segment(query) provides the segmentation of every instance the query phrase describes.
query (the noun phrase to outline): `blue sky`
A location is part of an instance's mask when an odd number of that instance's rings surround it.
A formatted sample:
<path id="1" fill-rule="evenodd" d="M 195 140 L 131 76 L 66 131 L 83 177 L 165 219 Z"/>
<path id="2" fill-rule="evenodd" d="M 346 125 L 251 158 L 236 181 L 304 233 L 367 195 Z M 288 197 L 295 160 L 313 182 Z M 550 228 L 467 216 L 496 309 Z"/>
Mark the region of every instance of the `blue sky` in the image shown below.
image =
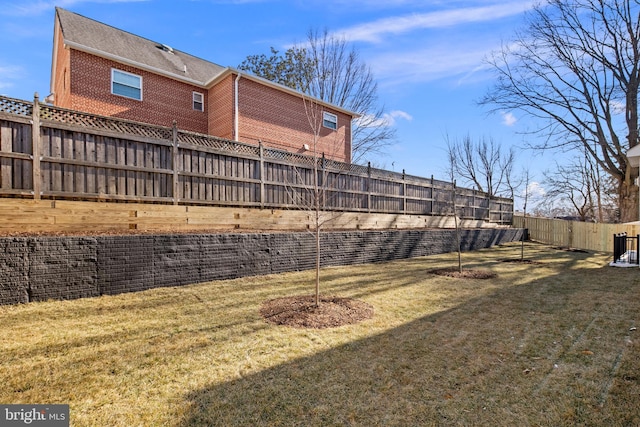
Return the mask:
<path id="1" fill-rule="evenodd" d="M 380 100 L 397 131 L 397 139 L 386 156 L 375 160 L 377 165 L 395 171 L 406 170 L 408 174 L 446 179 L 446 136 L 455 141 L 469 134 L 473 139 L 492 138 L 505 147 L 522 145 L 526 138 L 521 132 L 532 126 L 515 110 L 490 115 L 475 103 L 492 86 L 492 75 L 483 64 L 483 58 L 509 40 L 523 23 L 524 14 L 534 3 L 528 0 L 194 0 L 187 1 L 151 0 L 0 0 L 0 39 L 3 47 L 0 51 L 0 94 L 21 99 L 31 99 L 36 91 L 43 97 L 49 93 L 54 7 L 59 6 L 88 17 L 206 59 L 220 65 L 236 67 L 250 54 L 269 53 L 270 46 L 282 50 L 297 42 L 303 42 L 309 28 L 324 29 L 344 36 L 353 43 L 378 80 Z M 527 151 L 519 151 L 519 165 L 530 169 L 536 180 L 541 180 L 541 169 L 548 166 L 543 159 Z"/>

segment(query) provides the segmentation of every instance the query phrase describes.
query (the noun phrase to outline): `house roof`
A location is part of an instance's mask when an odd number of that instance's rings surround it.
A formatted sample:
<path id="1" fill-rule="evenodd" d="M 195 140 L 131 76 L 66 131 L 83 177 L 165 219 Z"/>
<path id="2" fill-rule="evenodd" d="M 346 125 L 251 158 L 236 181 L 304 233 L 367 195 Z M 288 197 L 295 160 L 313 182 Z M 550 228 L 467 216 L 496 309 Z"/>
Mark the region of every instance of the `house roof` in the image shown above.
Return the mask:
<path id="1" fill-rule="evenodd" d="M 205 88 L 209 88 L 229 74 L 240 74 L 244 77 L 293 95 L 306 98 L 355 118 L 360 117 L 359 114 L 315 98 L 310 98 L 302 93 L 280 84 L 243 72 L 231 67 L 224 67 L 206 60 L 193 56 L 164 44 L 156 42 L 94 20 L 56 6 L 56 17 L 62 31 L 63 43 L 71 48 L 172 78 Z M 55 44 L 60 42 L 54 38 L 54 53 L 56 48 Z"/>
<path id="2" fill-rule="evenodd" d="M 114 60 L 191 83 L 203 86 L 214 77 L 223 72 L 226 68 L 170 47 L 110 26 L 58 7 L 56 11 L 61 28 L 65 44 L 75 49 L 83 51 Z"/>

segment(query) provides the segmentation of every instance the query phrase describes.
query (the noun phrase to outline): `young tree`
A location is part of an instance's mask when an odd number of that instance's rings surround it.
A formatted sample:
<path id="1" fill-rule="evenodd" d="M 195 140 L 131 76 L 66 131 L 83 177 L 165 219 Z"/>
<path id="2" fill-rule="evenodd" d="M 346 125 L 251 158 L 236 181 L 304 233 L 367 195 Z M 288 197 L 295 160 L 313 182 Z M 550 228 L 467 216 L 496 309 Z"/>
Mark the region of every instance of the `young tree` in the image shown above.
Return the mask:
<path id="1" fill-rule="evenodd" d="M 530 174 L 530 170 L 528 168 L 523 171 L 524 194 L 523 197 L 523 229 L 527 230 L 527 205 L 529 200 L 531 187 L 530 186 L 531 178 Z M 525 233 L 523 232 L 521 240 L 521 260 L 524 260 L 524 251 Z"/>
<path id="2" fill-rule="evenodd" d="M 325 31 L 309 30 L 306 42 L 289 48 L 282 54 L 271 47 L 271 55 L 250 55 L 240 64 L 238 68 L 299 91 L 310 96 L 360 114 L 361 118 L 355 120 L 352 135 L 352 162 L 359 163 L 365 161 L 367 155 L 383 152 L 386 147 L 391 144 L 395 136 L 395 131 L 384 118 L 384 108 L 378 104 L 377 85 L 370 69 L 361 58 L 357 50 L 348 44 L 346 40 Z"/>
<path id="3" fill-rule="evenodd" d="M 456 188 L 456 183 L 455 176 L 456 168 L 455 166 L 458 161 L 458 153 L 454 150 L 448 150 L 449 176 L 452 183 L 451 199 L 452 215 L 454 219 L 455 232 L 456 238 L 456 244 L 458 260 L 458 272 L 462 274 L 461 242 L 460 241 L 460 228 L 456 208 L 456 197 L 457 193 Z"/>
<path id="4" fill-rule="evenodd" d="M 321 234 L 324 225 L 333 219 L 334 215 L 326 212 L 326 206 L 331 192 L 336 190 L 335 186 L 331 187 L 329 183 L 331 175 L 339 175 L 343 170 L 329 170 L 326 165 L 325 153 L 320 152 L 319 147 L 320 134 L 323 124 L 322 107 L 312 100 L 304 99 L 304 108 L 312 134 L 311 143 L 309 149 L 311 153 L 311 168 L 291 166 L 292 177 L 285 187 L 290 201 L 296 208 L 308 212 L 311 219 L 309 227 L 314 236 L 315 248 L 315 297 L 314 304 L 317 308 L 320 304 Z M 330 145 L 337 148 L 343 146 L 343 141 L 336 141 Z M 330 155 L 335 153 L 326 153 Z"/>
<path id="5" fill-rule="evenodd" d="M 517 34 L 514 41 L 493 54 L 487 61 L 497 76 L 496 85 L 481 99 L 480 104 L 491 106 L 492 111 L 519 110 L 538 120 L 541 124 L 537 131 L 543 137 L 543 142 L 533 147 L 540 149 L 585 150 L 596 165 L 615 180 L 618 205 L 622 222 L 638 220 L 638 187 L 633 183 L 639 172 L 630 166 L 626 156 L 627 150 L 638 144 L 638 97 L 640 81 L 640 3 L 636 0 L 546 0 L 529 14 L 527 26 L 523 32 Z"/>

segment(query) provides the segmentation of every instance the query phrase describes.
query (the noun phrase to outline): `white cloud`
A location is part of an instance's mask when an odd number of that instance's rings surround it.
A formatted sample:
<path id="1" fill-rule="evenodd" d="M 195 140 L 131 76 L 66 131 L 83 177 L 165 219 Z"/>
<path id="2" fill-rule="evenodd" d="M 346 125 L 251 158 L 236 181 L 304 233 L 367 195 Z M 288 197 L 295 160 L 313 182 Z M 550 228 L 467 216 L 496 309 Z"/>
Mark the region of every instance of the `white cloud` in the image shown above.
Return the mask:
<path id="1" fill-rule="evenodd" d="M 0 66 L 0 89 L 10 88 L 14 86 L 13 80 L 17 80 L 22 77 L 23 73 L 21 67 L 11 66 Z"/>
<path id="2" fill-rule="evenodd" d="M 529 184 L 526 189 L 522 191 L 521 198 L 526 196 L 530 200 L 535 200 L 544 196 L 546 192 L 539 182 L 534 181 Z"/>
<path id="3" fill-rule="evenodd" d="M 373 116 L 365 115 L 355 120 L 355 126 L 366 127 L 393 126 L 397 123 L 397 119 L 401 119 L 409 121 L 413 120 L 413 117 L 409 114 L 403 111 L 399 110 L 395 110 L 388 113 L 384 113 L 381 117 L 377 119 Z"/>
<path id="4" fill-rule="evenodd" d="M 394 110 L 389 113 L 384 115 L 388 122 L 390 126 L 396 125 L 395 124 L 397 120 L 398 119 L 402 119 L 408 121 L 412 121 L 413 117 L 409 114 L 403 111 L 399 110 Z"/>
<path id="5" fill-rule="evenodd" d="M 612 110 L 615 114 L 624 114 L 626 111 L 626 104 L 623 102 L 614 100 L 609 103 Z"/>
<path id="6" fill-rule="evenodd" d="M 482 66 L 482 61 L 490 47 L 483 45 L 475 45 L 471 42 L 455 48 L 447 44 L 440 44 L 421 49 L 402 52 L 395 51 L 372 57 L 369 62 L 375 75 L 381 80 L 388 80 L 393 84 L 404 83 L 427 82 L 458 75 L 465 74 L 459 83 L 468 80 L 469 75 L 487 68 Z"/>
<path id="7" fill-rule="evenodd" d="M 336 32 L 350 41 L 362 41 L 374 43 L 382 41 L 384 36 L 404 34 L 420 29 L 449 27 L 476 22 L 490 21 L 519 14 L 531 7 L 531 2 L 518 0 L 505 3 L 501 3 L 488 6 L 455 9 L 386 18 L 358 25 Z"/>
<path id="8" fill-rule="evenodd" d="M 506 126 L 510 127 L 514 125 L 517 121 L 517 118 L 510 112 L 501 112 L 502 120 L 503 118 L 502 123 Z"/>

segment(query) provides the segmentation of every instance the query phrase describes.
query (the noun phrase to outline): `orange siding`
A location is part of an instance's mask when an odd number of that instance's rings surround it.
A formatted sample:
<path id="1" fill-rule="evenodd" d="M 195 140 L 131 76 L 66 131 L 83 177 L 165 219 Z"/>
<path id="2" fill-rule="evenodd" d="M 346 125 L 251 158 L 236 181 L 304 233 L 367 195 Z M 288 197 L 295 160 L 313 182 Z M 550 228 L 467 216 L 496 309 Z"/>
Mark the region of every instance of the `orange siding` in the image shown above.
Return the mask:
<path id="1" fill-rule="evenodd" d="M 313 116 L 312 110 L 317 109 L 316 114 L 321 125 L 323 109 L 338 116 L 338 130 L 333 130 L 320 126 L 317 147 L 318 153 L 323 153 L 329 158 L 346 162 L 350 162 L 350 150 L 351 122 L 350 117 L 342 113 L 306 102 L 301 98 L 275 89 L 245 78 L 241 78 L 239 86 L 240 121 L 239 126 L 240 141 L 255 144 L 260 140 L 266 146 L 304 154 L 313 154 L 303 148 L 306 143 L 312 151 L 314 140 L 314 131 L 309 119 Z"/>
<path id="2" fill-rule="evenodd" d="M 70 89 L 70 50 L 64 47 L 63 38 L 61 30 L 57 20 L 56 21 L 55 30 L 58 43 L 57 48 L 55 53 L 56 57 L 55 70 L 53 70 L 53 81 L 54 105 L 64 107 L 70 106 L 70 98 L 71 94 Z"/>
<path id="3" fill-rule="evenodd" d="M 56 52 L 57 61 L 54 79 L 57 106 L 96 114 L 109 116 L 169 127 L 175 119 L 179 128 L 234 140 L 235 94 L 235 75 L 230 74 L 208 90 L 73 49 L 64 48 L 61 42 Z M 314 132 L 309 120 L 311 114 L 310 109 L 317 108 L 318 121 L 321 125 L 323 109 L 338 116 L 338 129 L 334 130 L 320 126 L 317 144 L 317 152 L 329 158 L 345 162 L 351 162 L 351 116 L 306 102 L 301 98 L 246 78 L 240 78 L 239 83 L 239 141 L 252 144 L 262 141 L 265 146 L 303 154 L 312 154 L 314 142 Z M 143 100 L 139 101 L 111 94 L 111 68 L 142 76 Z M 204 93 L 205 112 L 192 110 L 192 91 Z M 310 150 L 303 148 L 306 143 Z"/>
<path id="4" fill-rule="evenodd" d="M 208 122 L 211 135 L 233 140 L 234 138 L 234 85 L 233 78 L 230 74 L 209 90 L 208 98 L 209 100 L 209 117 Z"/>

